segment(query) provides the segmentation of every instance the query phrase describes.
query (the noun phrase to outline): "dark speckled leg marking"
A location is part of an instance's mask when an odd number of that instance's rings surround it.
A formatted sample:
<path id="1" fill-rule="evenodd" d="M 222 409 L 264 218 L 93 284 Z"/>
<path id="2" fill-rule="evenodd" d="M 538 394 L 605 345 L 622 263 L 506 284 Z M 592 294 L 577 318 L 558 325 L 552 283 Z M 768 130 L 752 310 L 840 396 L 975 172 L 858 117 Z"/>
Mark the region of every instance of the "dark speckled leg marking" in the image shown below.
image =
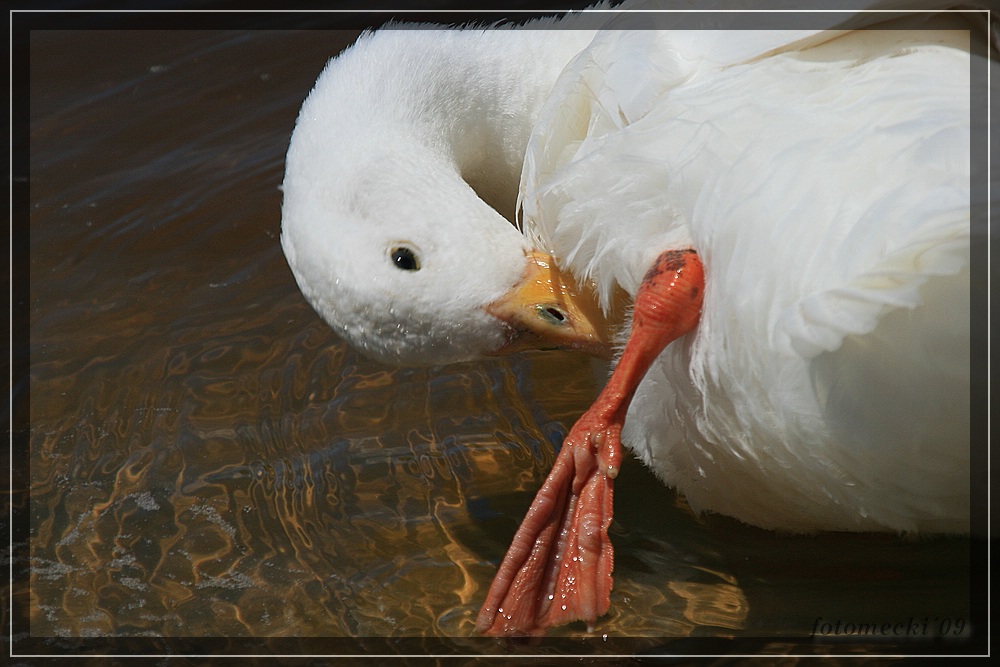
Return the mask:
<path id="1" fill-rule="evenodd" d="M 641 289 L 646 288 L 655 282 L 658 277 L 663 274 L 669 272 L 678 272 L 683 270 L 686 265 L 691 259 L 693 255 L 697 260 L 697 254 L 695 250 L 691 249 L 685 249 L 681 250 L 672 250 L 662 253 L 657 260 L 644 276 Z M 694 285 L 691 294 L 692 297 L 697 297 L 701 285 Z"/>

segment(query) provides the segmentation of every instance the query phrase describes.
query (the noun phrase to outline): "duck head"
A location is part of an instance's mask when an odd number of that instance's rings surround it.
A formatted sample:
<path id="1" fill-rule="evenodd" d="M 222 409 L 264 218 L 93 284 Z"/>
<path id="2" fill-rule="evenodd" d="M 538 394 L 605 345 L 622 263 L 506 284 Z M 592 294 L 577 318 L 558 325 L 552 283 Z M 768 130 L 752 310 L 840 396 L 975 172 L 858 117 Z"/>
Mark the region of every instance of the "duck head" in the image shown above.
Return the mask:
<path id="1" fill-rule="evenodd" d="M 605 323 L 595 300 L 559 270 L 550 256 L 531 251 L 520 231 L 479 196 L 462 176 L 453 158 L 445 151 L 418 139 L 420 132 L 367 131 L 363 140 L 318 111 L 314 91 L 304 105 L 290 142 L 283 185 L 282 244 L 288 263 L 304 296 L 324 320 L 351 345 L 373 359 L 397 365 L 444 364 L 533 348 L 567 348 L 607 357 L 609 348 Z"/>

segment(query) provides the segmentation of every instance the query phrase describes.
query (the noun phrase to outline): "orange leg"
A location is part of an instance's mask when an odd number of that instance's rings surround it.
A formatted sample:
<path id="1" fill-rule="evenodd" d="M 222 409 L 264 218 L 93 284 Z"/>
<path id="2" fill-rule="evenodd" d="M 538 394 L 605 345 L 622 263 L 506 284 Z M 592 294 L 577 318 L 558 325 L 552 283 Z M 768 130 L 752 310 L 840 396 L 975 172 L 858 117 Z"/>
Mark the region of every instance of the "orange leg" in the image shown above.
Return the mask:
<path id="1" fill-rule="evenodd" d="M 609 610 L 614 551 L 607 532 L 613 516 L 613 482 L 618 473 L 622 456 L 620 436 L 629 403 L 648 368 L 668 343 L 692 330 L 699 320 L 704 290 L 704 275 L 700 258 L 692 249 L 664 252 L 646 275 L 635 300 L 631 336 L 608 383 L 591 408 L 578 420 L 563 444 L 551 472 L 537 494 L 498 571 L 477 620 L 477 630 L 488 635 L 540 634 L 548 627 L 579 620 L 592 622 Z"/>

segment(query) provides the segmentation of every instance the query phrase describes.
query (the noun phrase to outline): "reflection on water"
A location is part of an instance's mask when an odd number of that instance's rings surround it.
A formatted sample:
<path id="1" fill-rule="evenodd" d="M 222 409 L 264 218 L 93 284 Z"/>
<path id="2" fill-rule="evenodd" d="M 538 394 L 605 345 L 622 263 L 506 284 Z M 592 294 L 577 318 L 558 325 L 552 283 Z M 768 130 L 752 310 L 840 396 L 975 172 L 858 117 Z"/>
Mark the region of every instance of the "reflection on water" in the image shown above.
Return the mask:
<path id="1" fill-rule="evenodd" d="M 553 459 L 553 448 L 598 391 L 600 370 L 571 353 L 530 353 L 498 361 L 429 369 L 389 369 L 364 360 L 342 345 L 304 303 L 281 256 L 278 241 L 283 156 L 296 112 L 327 58 L 355 36 L 320 32 L 142 32 L 35 32 L 31 41 L 30 468 L 30 630 L 32 637 L 158 636 L 466 636 L 508 542 Z M 594 636 L 786 636 L 809 642 L 818 619 L 897 622 L 912 616 L 968 618 L 969 547 L 963 539 L 908 541 L 888 536 L 831 535 L 792 537 L 756 530 L 719 517 L 697 517 L 637 463 L 627 462 L 617 485 L 616 584 L 611 612 L 592 629 Z M 587 629 L 571 625 L 556 634 L 579 635 Z"/>

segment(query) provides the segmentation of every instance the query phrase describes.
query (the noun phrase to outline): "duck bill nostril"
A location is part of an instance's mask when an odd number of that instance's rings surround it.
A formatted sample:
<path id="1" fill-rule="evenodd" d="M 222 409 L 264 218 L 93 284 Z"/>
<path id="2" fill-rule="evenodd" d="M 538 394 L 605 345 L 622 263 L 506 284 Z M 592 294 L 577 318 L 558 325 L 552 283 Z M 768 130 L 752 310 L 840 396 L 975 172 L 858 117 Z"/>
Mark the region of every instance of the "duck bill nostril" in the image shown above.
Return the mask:
<path id="1" fill-rule="evenodd" d="M 579 287 L 570 275 L 560 272 L 553 258 L 547 254 L 532 252 L 527 255 L 527 266 L 521 280 L 500 299 L 487 307 L 487 311 L 505 323 L 508 328 L 507 340 L 494 354 L 503 354 L 526 349 L 542 349 L 559 348 L 580 350 L 596 356 L 609 357 L 611 353 L 607 322 L 592 293 Z"/>
<path id="2" fill-rule="evenodd" d="M 540 305 L 537 307 L 538 316 L 544 321 L 550 324 L 557 325 L 564 325 L 568 323 L 567 316 L 558 308 L 554 306 L 546 306 Z"/>

